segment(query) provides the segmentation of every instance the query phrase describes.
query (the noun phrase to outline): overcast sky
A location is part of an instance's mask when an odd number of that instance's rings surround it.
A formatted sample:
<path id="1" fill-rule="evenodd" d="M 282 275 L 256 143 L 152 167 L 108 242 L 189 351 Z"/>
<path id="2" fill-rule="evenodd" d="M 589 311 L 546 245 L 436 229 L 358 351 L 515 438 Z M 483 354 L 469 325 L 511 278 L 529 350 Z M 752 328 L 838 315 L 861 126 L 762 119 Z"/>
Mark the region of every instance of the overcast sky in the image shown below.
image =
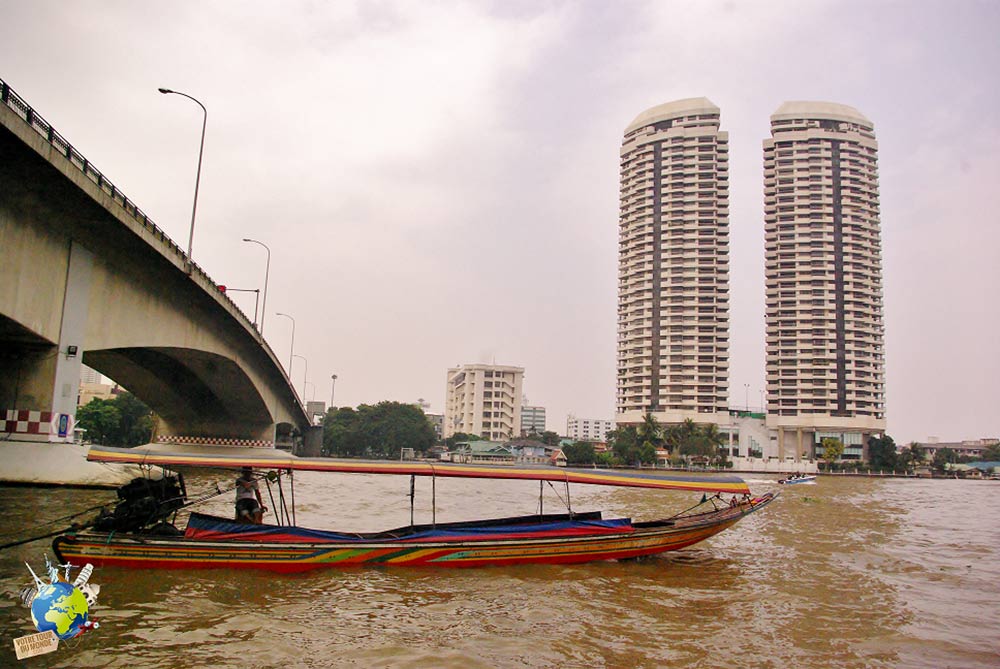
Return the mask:
<path id="1" fill-rule="evenodd" d="M 158 94 L 157 87 L 173 88 L 202 100 L 209 112 L 193 257 L 218 283 L 240 288 L 263 288 L 265 252 L 242 237 L 261 239 L 272 251 L 264 334 L 280 360 L 288 360 L 291 324 L 278 310 L 296 318 L 294 351 L 308 360 L 306 397 L 330 402 L 332 374 L 337 374 L 336 405 L 425 399 L 442 411 L 447 367 L 478 361 L 523 366 L 528 400 L 548 409 L 548 428 L 563 433 L 566 416 L 613 418 L 615 397 L 618 153 L 624 128 L 640 111 L 674 99 L 705 96 L 719 106 L 731 144 L 731 403 L 759 405 L 764 383 L 762 140 L 769 135 L 769 116 L 786 100 L 822 100 L 852 105 L 874 122 L 879 143 L 886 329 L 888 433 L 899 442 L 1000 437 L 1000 151 L 998 66 L 1000 58 L 1000 3 L 990 1 L 584 2 L 145 2 L 1 0 L 0 76 L 184 248 L 187 244 L 202 111 L 189 99 Z M 306 365 L 296 358 L 292 378 L 301 390 Z M 232 295 L 252 318 L 253 294 Z"/>

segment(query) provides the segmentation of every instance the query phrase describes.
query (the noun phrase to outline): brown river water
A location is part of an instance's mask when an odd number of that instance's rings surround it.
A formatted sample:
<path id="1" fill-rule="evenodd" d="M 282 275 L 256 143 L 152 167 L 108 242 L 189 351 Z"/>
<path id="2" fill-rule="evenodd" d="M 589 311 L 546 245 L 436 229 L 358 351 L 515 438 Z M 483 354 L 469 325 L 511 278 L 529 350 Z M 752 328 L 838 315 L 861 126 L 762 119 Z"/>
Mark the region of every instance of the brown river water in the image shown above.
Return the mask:
<path id="1" fill-rule="evenodd" d="M 793 667 L 913 667 L 1000 668 L 1000 483 L 987 481 L 821 478 L 816 485 L 778 486 L 775 477 L 747 476 L 754 493 L 783 488 L 779 500 L 724 533 L 689 549 L 637 562 L 469 569 L 365 568 L 290 576 L 231 570 L 169 572 L 98 568 L 90 580 L 103 586 L 92 615 L 101 628 L 59 645 L 57 652 L 17 662 L 11 639 L 36 631 L 17 594 L 30 580 L 24 561 L 40 572 L 49 539 L 0 551 L 0 667 L 246 668 L 261 667 Z M 295 484 L 299 525 L 357 531 L 386 529 L 409 524 L 408 478 L 299 473 Z M 538 483 L 443 480 L 437 482 L 437 520 L 444 521 L 537 512 Z M 111 491 L 0 487 L 0 544 L 14 539 L 14 533 L 113 498 Z M 569 489 L 574 511 L 594 510 L 646 520 L 669 515 L 693 503 L 691 494 L 575 485 Z M 187 477 L 190 496 L 230 480 L 226 475 L 204 472 Z M 430 521 L 430 481 L 417 480 L 416 522 Z M 545 493 L 545 512 L 558 512 L 565 489 L 561 485 Z M 231 494 L 208 503 L 207 511 L 231 514 Z"/>

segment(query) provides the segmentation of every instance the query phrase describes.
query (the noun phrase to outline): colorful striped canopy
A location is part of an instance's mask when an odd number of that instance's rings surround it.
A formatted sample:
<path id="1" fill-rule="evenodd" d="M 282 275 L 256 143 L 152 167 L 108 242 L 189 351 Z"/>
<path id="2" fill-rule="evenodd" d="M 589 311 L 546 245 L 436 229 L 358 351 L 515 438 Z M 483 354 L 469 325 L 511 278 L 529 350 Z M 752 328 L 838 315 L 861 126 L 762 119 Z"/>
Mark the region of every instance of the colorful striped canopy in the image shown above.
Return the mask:
<path id="1" fill-rule="evenodd" d="M 655 471 L 579 469 L 550 466 L 523 466 L 489 465 L 423 461 L 383 461 L 296 457 L 284 451 L 271 449 L 150 444 L 133 448 L 118 448 L 92 445 L 87 457 L 89 461 L 175 467 L 179 466 L 237 468 L 244 466 L 267 469 L 348 473 L 409 475 L 443 477 L 533 480 L 601 485 L 745 494 L 750 493 L 747 485 L 740 477 L 659 473 Z"/>

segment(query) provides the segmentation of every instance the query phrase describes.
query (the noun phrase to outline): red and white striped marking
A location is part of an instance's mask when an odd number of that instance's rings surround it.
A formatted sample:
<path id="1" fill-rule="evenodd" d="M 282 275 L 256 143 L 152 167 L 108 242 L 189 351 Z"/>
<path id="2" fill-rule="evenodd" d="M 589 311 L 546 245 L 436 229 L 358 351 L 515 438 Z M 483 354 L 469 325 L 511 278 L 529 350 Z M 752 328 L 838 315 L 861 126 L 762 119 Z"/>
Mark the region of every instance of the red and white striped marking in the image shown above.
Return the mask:
<path id="1" fill-rule="evenodd" d="M 266 440 L 249 440 L 229 438 L 199 437 L 178 436 L 170 435 L 157 435 L 157 443 L 168 443 L 182 445 L 218 446 L 239 447 L 262 448 L 274 448 L 274 442 Z"/>
<path id="2" fill-rule="evenodd" d="M 37 435 L 49 435 L 55 433 L 53 419 L 56 414 L 52 412 L 29 410 L 8 409 L 2 411 L 3 418 L 0 422 L 0 434 Z"/>

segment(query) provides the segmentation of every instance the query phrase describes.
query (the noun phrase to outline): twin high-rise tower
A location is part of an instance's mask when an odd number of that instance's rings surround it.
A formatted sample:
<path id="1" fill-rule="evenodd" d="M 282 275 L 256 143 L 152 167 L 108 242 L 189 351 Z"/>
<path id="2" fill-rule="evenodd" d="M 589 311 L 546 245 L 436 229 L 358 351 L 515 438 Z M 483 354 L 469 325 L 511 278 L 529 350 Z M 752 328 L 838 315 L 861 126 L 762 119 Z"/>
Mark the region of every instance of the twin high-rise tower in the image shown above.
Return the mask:
<path id="1" fill-rule="evenodd" d="M 869 435 L 884 432 L 884 361 L 877 151 L 872 122 L 850 107 L 831 103 L 789 102 L 771 116 L 771 138 L 764 141 L 767 423 L 781 458 L 814 453 L 823 436 L 837 437 L 858 456 Z M 687 420 L 729 426 L 729 291 L 728 134 L 720 129 L 720 109 L 704 97 L 670 102 L 644 111 L 626 128 L 621 153 L 619 264 L 617 423 L 638 423 L 648 411 L 665 425 Z"/>
<path id="2" fill-rule="evenodd" d="M 715 422 L 728 415 L 728 134 L 720 131 L 720 110 L 704 97 L 668 103 L 641 113 L 626 129 L 621 152 L 618 337 L 618 422 L 637 423 L 649 411 L 664 423 L 677 423 L 687 418 Z"/>

